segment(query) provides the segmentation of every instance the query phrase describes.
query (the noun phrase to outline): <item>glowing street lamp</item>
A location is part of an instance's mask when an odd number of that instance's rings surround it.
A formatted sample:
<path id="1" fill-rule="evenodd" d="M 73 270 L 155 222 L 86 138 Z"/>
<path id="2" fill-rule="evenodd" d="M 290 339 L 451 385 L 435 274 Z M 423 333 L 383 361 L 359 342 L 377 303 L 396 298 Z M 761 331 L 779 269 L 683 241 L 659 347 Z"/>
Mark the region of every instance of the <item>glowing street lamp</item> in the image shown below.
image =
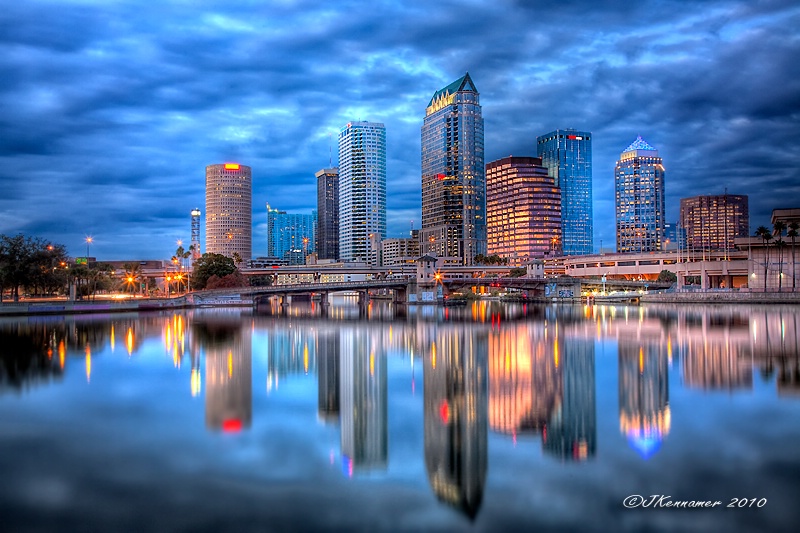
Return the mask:
<path id="1" fill-rule="evenodd" d="M 90 245 L 93 241 L 93 237 L 88 235 L 85 239 L 85 241 L 87 245 L 87 252 L 86 257 L 87 263 L 88 265 L 90 249 Z"/>

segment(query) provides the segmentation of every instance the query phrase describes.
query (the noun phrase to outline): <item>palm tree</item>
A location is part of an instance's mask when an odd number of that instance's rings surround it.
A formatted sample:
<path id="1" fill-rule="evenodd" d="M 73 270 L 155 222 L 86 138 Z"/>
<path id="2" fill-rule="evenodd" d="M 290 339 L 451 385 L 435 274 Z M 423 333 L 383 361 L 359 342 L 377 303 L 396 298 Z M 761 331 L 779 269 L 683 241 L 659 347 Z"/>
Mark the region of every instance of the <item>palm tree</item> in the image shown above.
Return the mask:
<path id="1" fill-rule="evenodd" d="M 792 266 L 792 292 L 795 292 L 796 278 L 795 246 L 795 238 L 799 235 L 800 225 L 797 221 L 793 221 L 788 224 L 787 236 L 791 238 Z"/>
<path id="2" fill-rule="evenodd" d="M 767 280 L 769 260 L 769 248 L 767 244 L 773 238 L 772 234 L 769 229 L 765 226 L 759 226 L 755 232 L 755 236 L 762 238 L 764 245 L 765 252 L 764 275 L 764 292 L 768 291 L 767 290 Z"/>
<path id="3" fill-rule="evenodd" d="M 786 245 L 782 238 L 782 233 L 786 228 L 786 224 L 782 221 L 779 220 L 773 223 L 773 235 L 775 238 L 775 245 L 778 249 L 779 259 L 779 292 L 782 288 L 783 266 L 782 264 L 783 248 Z"/>

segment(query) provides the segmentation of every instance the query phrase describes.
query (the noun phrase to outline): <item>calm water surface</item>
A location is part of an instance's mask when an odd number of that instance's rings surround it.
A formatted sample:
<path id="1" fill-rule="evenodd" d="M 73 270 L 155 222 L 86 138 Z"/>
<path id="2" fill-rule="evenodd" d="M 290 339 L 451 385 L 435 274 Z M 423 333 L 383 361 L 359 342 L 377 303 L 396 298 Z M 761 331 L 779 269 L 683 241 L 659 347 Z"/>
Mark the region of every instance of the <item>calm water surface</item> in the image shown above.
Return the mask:
<path id="1" fill-rule="evenodd" d="M 30 317 L 0 320 L 0 529 L 7 531 L 792 531 L 800 529 L 800 310 L 796 307 L 538 307 L 481 302 L 462 308 L 409 307 L 397 309 L 374 302 L 366 311 L 339 300 L 323 317 L 319 306 L 305 304 L 287 310 L 199 310 L 165 314 Z M 623 501 L 630 495 L 664 495 L 675 501 L 720 501 L 721 505 L 706 509 L 625 508 Z"/>

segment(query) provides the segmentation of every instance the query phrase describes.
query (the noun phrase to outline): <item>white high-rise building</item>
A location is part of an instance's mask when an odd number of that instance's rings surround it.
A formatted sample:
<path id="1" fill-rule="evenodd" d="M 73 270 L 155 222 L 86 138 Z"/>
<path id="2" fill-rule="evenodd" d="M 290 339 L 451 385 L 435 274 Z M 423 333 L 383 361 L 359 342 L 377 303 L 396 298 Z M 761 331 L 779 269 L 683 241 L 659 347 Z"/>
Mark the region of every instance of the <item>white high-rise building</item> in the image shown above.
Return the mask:
<path id="1" fill-rule="evenodd" d="M 350 122 L 341 130 L 338 141 L 339 157 L 339 258 L 343 261 L 357 261 L 377 265 L 378 258 L 377 247 L 372 244 L 380 241 L 386 234 L 386 135 L 384 123 Z"/>

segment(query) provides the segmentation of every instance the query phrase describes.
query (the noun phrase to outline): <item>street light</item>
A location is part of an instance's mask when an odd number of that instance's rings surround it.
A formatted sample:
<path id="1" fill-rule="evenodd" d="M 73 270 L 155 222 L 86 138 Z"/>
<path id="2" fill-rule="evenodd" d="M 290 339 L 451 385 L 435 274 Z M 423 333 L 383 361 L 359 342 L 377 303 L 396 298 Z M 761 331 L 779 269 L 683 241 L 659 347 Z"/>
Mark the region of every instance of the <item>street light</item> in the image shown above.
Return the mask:
<path id="1" fill-rule="evenodd" d="M 87 265 L 89 261 L 90 245 L 93 241 L 93 237 L 88 235 L 85 239 L 85 241 L 87 245 L 87 252 L 86 257 Z"/>

